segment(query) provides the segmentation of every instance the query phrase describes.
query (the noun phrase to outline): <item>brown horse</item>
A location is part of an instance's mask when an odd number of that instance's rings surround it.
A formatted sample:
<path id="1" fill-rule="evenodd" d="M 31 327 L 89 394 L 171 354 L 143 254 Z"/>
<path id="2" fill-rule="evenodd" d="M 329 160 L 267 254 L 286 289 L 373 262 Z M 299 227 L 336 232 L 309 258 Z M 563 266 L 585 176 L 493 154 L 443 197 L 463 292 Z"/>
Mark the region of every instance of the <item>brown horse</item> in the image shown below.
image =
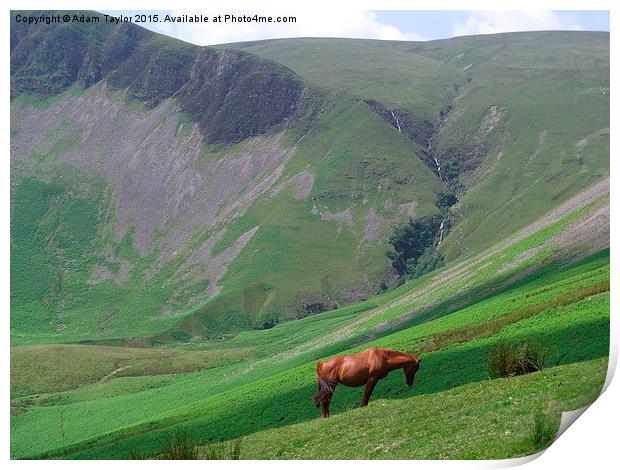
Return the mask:
<path id="1" fill-rule="evenodd" d="M 402 352 L 379 348 L 371 348 L 355 354 L 338 356 L 326 361 L 319 360 L 316 367 L 318 391 L 314 399 L 317 407 L 322 407 L 322 417 L 329 417 L 329 405 L 336 386 L 340 384 L 350 387 L 358 387 L 365 384 L 366 386 L 360 406 L 366 406 L 377 382 L 385 377 L 392 371 L 396 369 L 404 369 L 406 383 L 411 387 L 414 381 L 414 377 L 419 368 L 420 359 Z"/>

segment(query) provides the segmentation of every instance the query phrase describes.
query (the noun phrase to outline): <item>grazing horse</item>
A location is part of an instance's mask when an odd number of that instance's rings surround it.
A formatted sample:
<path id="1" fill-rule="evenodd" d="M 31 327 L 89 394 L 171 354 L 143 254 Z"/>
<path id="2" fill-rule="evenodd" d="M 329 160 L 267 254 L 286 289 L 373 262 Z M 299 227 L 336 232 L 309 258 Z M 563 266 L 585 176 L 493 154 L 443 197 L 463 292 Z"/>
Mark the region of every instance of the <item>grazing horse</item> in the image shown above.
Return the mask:
<path id="1" fill-rule="evenodd" d="M 322 417 L 329 417 L 329 405 L 336 386 L 340 384 L 350 387 L 358 387 L 365 384 L 365 390 L 360 406 L 366 406 L 377 382 L 385 377 L 392 371 L 396 369 L 404 369 L 406 383 L 411 387 L 414 381 L 414 377 L 419 368 L 420 359 L 402 352 L 379 348 L 371 348 L 355 354 L 337 356 L 326 361 L 319 360 L 316 367 L 318 387 L 318 393 L 314 396 L 315 405 L 322 408 Z"/>

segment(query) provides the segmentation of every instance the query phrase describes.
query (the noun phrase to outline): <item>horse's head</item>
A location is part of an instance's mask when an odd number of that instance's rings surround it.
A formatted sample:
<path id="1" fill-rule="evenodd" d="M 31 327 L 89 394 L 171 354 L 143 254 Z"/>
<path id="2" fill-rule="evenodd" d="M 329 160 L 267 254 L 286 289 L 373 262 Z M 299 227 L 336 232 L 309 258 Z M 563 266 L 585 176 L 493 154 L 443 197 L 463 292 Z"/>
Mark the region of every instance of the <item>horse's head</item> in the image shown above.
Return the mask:
<path id="1" fill-rule="evenodd" d="M 413 385 L 414 381 L 415 374 L 417 373 L 419 369 L 420 359 L 415 359 L 415 357 L 411 364 L 404 367 L 404 372 L 407 385 L 410 387 Z"/>

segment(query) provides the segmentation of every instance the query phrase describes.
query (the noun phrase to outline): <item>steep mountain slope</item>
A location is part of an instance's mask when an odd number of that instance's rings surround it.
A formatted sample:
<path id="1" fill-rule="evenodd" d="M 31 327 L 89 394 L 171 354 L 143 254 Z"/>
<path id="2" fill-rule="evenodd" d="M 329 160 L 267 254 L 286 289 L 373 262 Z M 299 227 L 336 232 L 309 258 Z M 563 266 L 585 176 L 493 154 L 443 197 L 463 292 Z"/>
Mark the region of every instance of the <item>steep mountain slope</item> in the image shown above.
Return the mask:
<path id="1" fill-rule="evenodd" d="M 12 329 L 14 341 L 41 342 L 150 337 L 156 341 L 197 340 L 255 327 L 267 327 L 284 318 L 297 318 L 366 299 L 397 280 L 386 253 L 390 233 L 409 219 L 440 213 L 444 223 L 438 249 L 448 260 L 478 252 L 530 222 L 608 173 L 608 36 L 572 33 L 526 34 L 422 43 L 313 39 L 263 41 L 203 49 L 125 24 L 120 26 L 64 24 L 11 29 Z M 455 193 L 459 199 L 451 208 L 442 206 L 437 196 Z M 537 41 L 539 54 L 532 55 L 531 41 Z M 505 56 L 494 45 L 507 43 Z"/>
<path id="2" fill-rule="evenodd" d="M 130 25 L 111 27 L 103 36 L 70 24 L 17 33 L 13 40 L 12 162 L 13 170 L 13 333 L 18 336 L 35 336 L 46 341 L 147 336 L 173 329 L 173 339 L 208 336 L 325 310 L 373 295 L 381 282 L 393 280 L 385 253 L 389 231 L 412 215 L 434 212 L 434 196 L 443 183 L 414 155 L 421 150 L 355 97 L 309 88 L 293 71 L 243 52 L 202 49 L 141 31 Z M 75 42 L 88 44 L 53 63 L 43 61 L 52 50 L 66 51 Z M 128 51 L 109 60 L 105 52 L 124 40 Z M 57 88 L 49 89 L 50 76 L 63 76 Z M 99 80 L 93 84 L 83 70 L 94 69 Z M 180 318 L 191 316 L 176 329 Z"/>
<path id="3" fill-rule="evenodd" d="M 609 37 L 608 33 L 541 32 L 475 36 L 417 43 L 318 39 L 273 40 L 238 44 L 234 46 L 280 62 L 315 84 L 335 89 L 345 89 L 357 95 L 376 100 L 397 114 L 405 112 L 432 122 L 435 128 L 429 139 L 429 151 L 441 168 L 440 177 L 462 197 L 453 208 L 453 228 L 440 248 L 450 260 L 464 253 L 472 254 L 530 222 L 609 172 Z M 419 60 L 420 55 L 441 62 L 457 70 L 450 75 L 438 73 L 434 68 Z M 419 95 L 434 96 L 428 87 L 433 87 L 436 97 L 434 110 Z M 422 66 L 422 70 L 406 67 L 411 63 Z"/>
<path id="4" fill-rule="evenodd" d="M 255 458 L 272 456 L 279 449 L 295 451 L 297 437 L 278 443 L 276 428 L 295 423 L 305 423 L 290 432 L 313 433 L 325 425 L 335 432 L 341 420 L 322 425 L 309 398 L 316 389 L 314 371 L 316 359 L 378 345 L 424 355 L 424 364 L 412 390 L 403 385 L 402 374 L 393 374 L 380 383 L 369 409 L 378 416 L 394 415 L 384 410 L 403 410 L 410 401 L 400 401 L 415 396 L 433 406 L 445 399 L 447 403 L 467 389 L 454 388 L 469 384 L 476 390 L 514 390 L 513 398 L 524 395 L 517 412 L 497 421 L 496 410 L 509 404 L 498 402 L 496 394 L 475 394 L 480 412 L 465 414 L 460 406 L 443 411 L 458 418 L 458 425 L 446 420 L 446 433 L 439 439 L 420 422 L 403 417 L 404 430 L 390 421 L 372 419 L 364 429 L 376 436 L 377 445 L 398 434 L 404 436 L 415 434 L 429 442 L 422 452 L 397 454 L 434 458 L 446 444 L 454 447 L 454 452 L 482 452 L 516 445 L 502 456 L 532 451 L 532 445 L 521 441 L 530 428 L 531 413 L 557 400 L 565 410 L 591 402 L 602 386 L 609 343 L 609 253 L 604 247 L 609 204 L 603 183 L 482 254 L 449 265 L 366 302 L 259 331 L 245 332 L 226 342 L 215 341 L 201 345 L 206 351 L 195 351 L 189 345 L 172 351 L 80 345 L 38 347 L 37 362 L 27 364 L 32 346 L 16 346 L 12 356 L 24 369 L 13 373 L 21 387 L 13 389 L 11 454 L 16 457 L 124 458 L 141 451 L 152 456 L 179 432 L 187 432 L 198 442 L 211 442 L 268 430 L 265 434 L 249 437 L 247 452 Z M 539 344 L 549 350 L 548 370 L 508 384 L 504 380 L 489 381 L 485 358 L 493 345 L 506 340 Z M 343 412 L 345 421 L 363 419 L 354 408 L 361 390 L 340 387 L 332 404 L 335 417 Z M 472 440 L 454 440 L 453 433 L 463 425 L 472 430 L 489 419 L 495 424 L 472 445 Z M 566 372 L 562 387 L 549 387 L 549 376 L 555 376 L 557 364 Z M 72 357 L 75 371 L 65 372 L 66 363 L 55 360 L 61 347 Z M 203 371 L 170 375 L 176 359 L 180 371 L 193 366 Z M 59 389 L 53 377 L 61 372 L 72 379 Z M 148 358 L 165 355 L 171 358 L 155 366 Z M 207 361 L 216 357 L 228 363 L 212 368 Z M 257 451 L 258 441 L 265 439 L 266 448 Z M 506 429 L 519 429 L 512 437 L 504 434 Z M 598 358 L 595 364 L 581 363 Z"/>

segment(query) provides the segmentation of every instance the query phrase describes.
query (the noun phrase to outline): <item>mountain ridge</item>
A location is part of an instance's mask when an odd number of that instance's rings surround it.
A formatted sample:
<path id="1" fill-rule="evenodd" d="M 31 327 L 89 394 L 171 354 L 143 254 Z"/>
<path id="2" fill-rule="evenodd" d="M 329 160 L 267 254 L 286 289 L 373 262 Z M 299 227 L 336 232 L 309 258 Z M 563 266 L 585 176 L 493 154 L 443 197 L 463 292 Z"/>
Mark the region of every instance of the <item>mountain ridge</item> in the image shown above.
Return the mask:
<path id="1" fill-rule="evenodd" d="M 70 23 L 59 25 L 34 25 L 11 29 L 11 97 L 25 93 L 33 93 L 44 98 L 55 95 L 78 83 L 87 88 L 104 79 L 114 89 L 127 89 L 130 97 L 144 101 L 148 107 L 154 107 L 164 99 L 177 96 L 183 112 L 200 125 L 203 136 L 207 142 L 218 144 L 232 144 L 267 131 L 293 115 L 303 90 L 299 78 L 278 64 L 261 60 L 247 53 L 204 48 L 153 33 L 130 23 L 85 25 Z M 37 34 L 28 34 L 31 28 L 38 29 Z M 234 103 L 243 99 L 244 107 Z M 36 38 L 47 33 L 47 37 L 42 40 Z M 209 87 L 209 92 L 205 94 L 204 87 Z"/>

